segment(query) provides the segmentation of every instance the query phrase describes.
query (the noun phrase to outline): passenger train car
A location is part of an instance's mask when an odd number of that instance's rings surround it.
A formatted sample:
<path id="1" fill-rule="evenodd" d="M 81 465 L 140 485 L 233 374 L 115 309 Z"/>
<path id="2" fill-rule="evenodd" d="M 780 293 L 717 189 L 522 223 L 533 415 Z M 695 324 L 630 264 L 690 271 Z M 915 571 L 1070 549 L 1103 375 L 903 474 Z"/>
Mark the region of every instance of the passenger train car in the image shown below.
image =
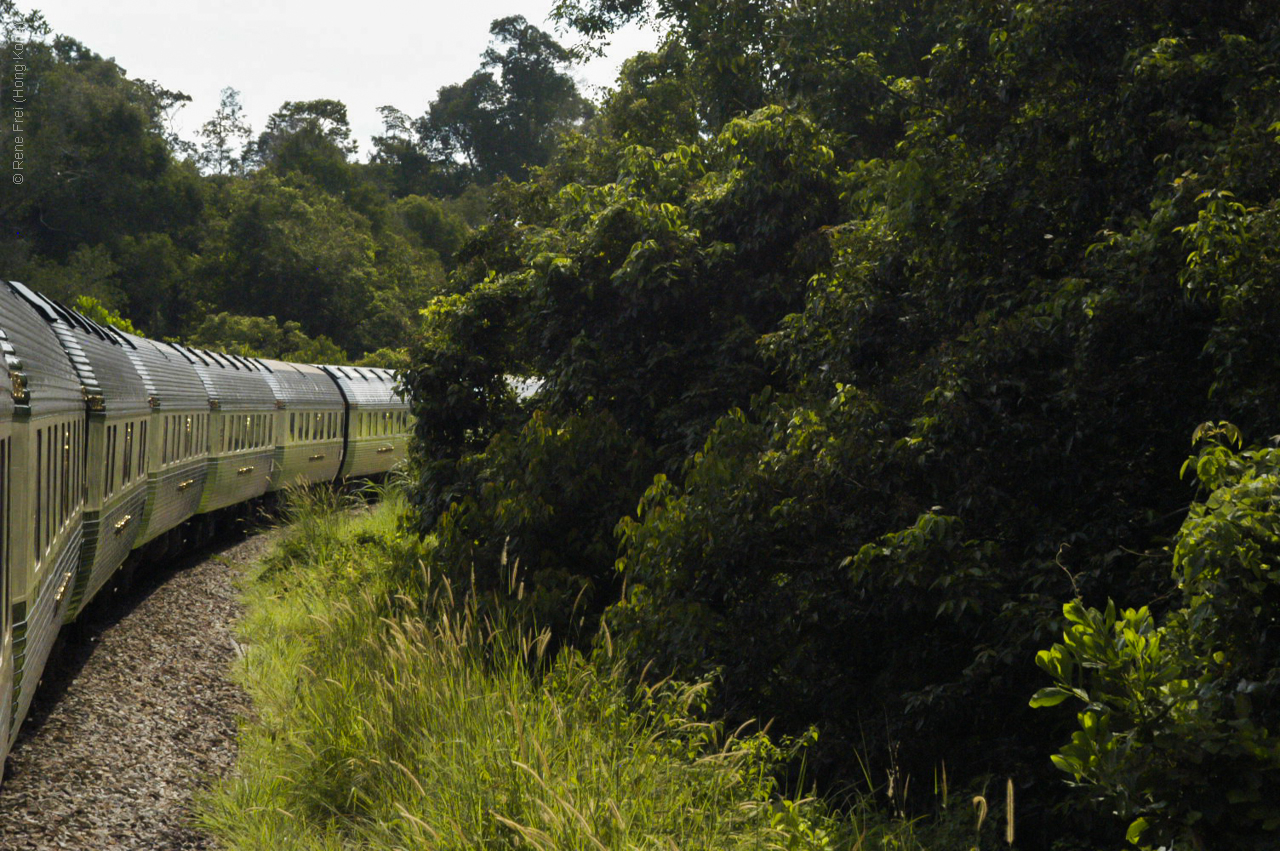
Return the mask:
<path id="1" fill-rule="evenodd" d="M 0 463 L 0 774 L 61 627 L 76 618 L 135 552 L 144 547 L 154 557 L 178 549 L 186 539 L 207 537 L 219 518 L 257 497 L 281 488 L 383 474 L 404 458 L 411 421 L 407 404 L 396 394 L 396 375 L 385 369 L 299 364 L 230 355 L 148 340 L 101 325 L 19 283 L 0 281 Z"/>

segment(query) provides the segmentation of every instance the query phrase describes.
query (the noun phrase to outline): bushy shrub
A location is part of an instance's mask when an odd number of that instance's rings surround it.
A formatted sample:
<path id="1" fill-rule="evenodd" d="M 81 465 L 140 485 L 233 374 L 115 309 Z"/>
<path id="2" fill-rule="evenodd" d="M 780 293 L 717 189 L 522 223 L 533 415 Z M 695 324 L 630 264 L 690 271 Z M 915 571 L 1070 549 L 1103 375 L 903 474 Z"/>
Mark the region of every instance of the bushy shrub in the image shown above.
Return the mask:
<path id="1" fill-rule="evenodd" d="M 1173 568 L 1178 590 L 1176 606 L 1159 618 L 1147 606 L 1119 611 L 1112 601 L 1102 611 L 1075 601 L 1063 608 L 1069 625 L 1061 643 L 1039 653 L 1036 661 L 1057 683 L 1036 693 L 1032 706 L 1053 706 L 1068 700 L 1082 700 L 1078 729 L 1052 761 L 1097 801 L 1129 821 L 1128 839 L 1143 846 L 1215 849 L 1274 848 L 1280 824 L 1280 613 L 1280 449 L 1259 447 L 1238 453 L 1216 442 L 1186 463 L 1208 494 L 1193 506 L 1173 545 Z M 1215 430 L 1239 437 L 1233 427 Z"/>

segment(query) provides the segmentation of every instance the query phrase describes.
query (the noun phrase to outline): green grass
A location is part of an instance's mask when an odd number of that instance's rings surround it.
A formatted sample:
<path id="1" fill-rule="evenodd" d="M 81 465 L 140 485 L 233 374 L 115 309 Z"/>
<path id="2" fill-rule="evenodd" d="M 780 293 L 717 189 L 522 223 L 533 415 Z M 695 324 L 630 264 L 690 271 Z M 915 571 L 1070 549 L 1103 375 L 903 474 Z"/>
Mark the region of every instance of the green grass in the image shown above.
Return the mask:
<path id="1" fill-rule="evenodd" d="M 669 683 L 639 688 L 626 682 L 604 648 L 590 659 L 569 651 L 552 661 L 541 658 L 548 637 L 519 631 L 498 614 L 482 618 L 474 601 L 426 573 L 422 545 L 398 533 L 402 499 L 391 492 L 374 508 L 355 508 L 332 495 L 295 499 L 287 533 L 246 586 L 248 610 L 240 631 L 249 648 L 238 673 L 255 703 L 256 717 L 241 728 L 239 768 L 202 801 L 201 821 L 227 849 L 359 849 L 732 849 L 917 848 L 912 824 L 877 817 L 865 810 L 835 818 L 817 801 L 787 801 L 778 795 L 770 770 L 782 753 L 763 734 L 727 736 L 719 725 L 700 720 L 705 686 Z"/>

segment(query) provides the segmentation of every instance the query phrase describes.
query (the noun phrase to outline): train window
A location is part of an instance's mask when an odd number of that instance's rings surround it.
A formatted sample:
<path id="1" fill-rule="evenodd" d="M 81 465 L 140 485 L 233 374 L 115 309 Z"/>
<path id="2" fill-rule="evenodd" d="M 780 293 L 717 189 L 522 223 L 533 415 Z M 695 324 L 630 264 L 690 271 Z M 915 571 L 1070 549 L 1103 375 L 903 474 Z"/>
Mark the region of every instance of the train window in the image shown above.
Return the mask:
<path id="1" fill-rule="evenodd" d="M 40 562 L 42 553 L 43 533 L 43 498 L 44 429 L 39 429 L 37 433 L 37 445 L 36 460 L 35 519 L 34 549 L 36 564 Z"/>
<path id="2" fill-rule="evenodd" d="M 80 458 L 79 421 L 73 421 L 70 431 L 71 449 L 71 473 L 70 477 L 71 491 L 71 508 L 73 512 L 79 509 L 81 496 L 80 485 Z"/>
<path id="3" fill-rule="evenodd" d="M 121 481 L 122 485 L 128 484 L 132 478 L 134 439 L 134 424 L 130 422 L 124 425 L 124 434 L 122 460 Z"/>
<path id="4" fill-rule="evenodd" d="M 45 468 L 44 475 L 44 491 L 43 496 L 44 504 L 45 534 L 46 550 L 52 541 L 55 528 L 54 522 L 55 508 L 53 497 L 56 484 L 55 473 L 55 466 L 56 450 L 54 444 L 54 426 L 45 428 L 44 455 Z"/>
<path id="5" fill-rule="evenodd" d="M 80 501 L 79 474 L 80 447 L 78 439 L 78 422 L 73 422 L 70 429 L 71 452 L 71 472 L 70 476 L 71 496 L 70 502 L 73 513 L 79 508 Z"/>
<path id="6" fill-rule="evenodd" d="M 72 453 L 71 440 L 71 424 L 65 423 L 61 426 L 62 448 L 62 455 L 61 494 L 60 499 L 61 513 L 64 520 L 70 513 L 71 508 L 72 468 L 71 457 Z"/>
<path id="7" fill-rule="evenodd" d="M 141 475 L 146 473 L 148 465 L 147 448 L 147 442 L 148 422 L 142 421 L 139 426 L 140 431 L 139 438 L 138 463 L 138 473 Z"/>
<path id="8" fill-rule="evenodd" d="M 114 443 L 115 427 L 111 426 L 106 429 L 104 469 L 103 498 L 109 497 L 113 489 L 112 484 L 114 473 L 114 456 L 115 448 Z"/>
<path id="9" fill-rule="evenodd" d="M 54 497 L 56 493 L 57 481 L 57 452 L 55 442 L 56 426 L 50 426 L 46 428 L 45 451 L 46 472 L 45 483 L 46 542 L 52 543 L 56 533 L 56 501 Z"/>

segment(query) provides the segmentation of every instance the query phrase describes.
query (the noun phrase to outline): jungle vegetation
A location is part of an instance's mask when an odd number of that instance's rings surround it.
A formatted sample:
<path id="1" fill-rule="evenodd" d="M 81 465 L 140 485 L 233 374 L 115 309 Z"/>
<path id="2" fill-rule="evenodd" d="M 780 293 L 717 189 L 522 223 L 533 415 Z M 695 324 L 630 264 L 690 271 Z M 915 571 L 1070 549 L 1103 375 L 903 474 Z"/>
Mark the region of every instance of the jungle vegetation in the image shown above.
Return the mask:
<path id="1" fill-rule="evenodd" d="M 47 39 L 36 63 L 55 109 L 37 129 L 61 155 L 36 193 L 0 195 L 0 266 L 55 294 L 92 296 L 148 331 L 297 352 L 324 345 L 405 365 L 418 425 L 409 501 L 426 567 L 487 599 L 517 584 L 516 617 L 551 636 L 551 653 L 613 648 L 631 681 L 710 682 L 712 718 L 767 721 L 773 734 L 808 741 L 803 775 L 833 799 L 874 791 L 907 816 L 928 811 L 930 777 L 970 791 L 1011 784 L 1022 847 L 1271 848 L 1280 832 L 1280 532 L 1275 519 L 1280 423 L 1280 253 L 1280 19 L 1268 3 L 1128 0 L 562 0 L 557 14 L 589 43 L 638 18 L 665 27 L 664 44 L 625 63 L 615 88 L 591 105 L 564 81 L 572 53 L 520 18 L 499 19 L 475 76 L 442 90 L 417 119 L 392 107 L 367 163 L 356 162 L 342 103 L 287 102 L 255 137 L 231 92 L 193 150 L 166 136 L 162 116 L 183 96 L 134 79 L 70 38 Z M 3 0 L 5 27 L 40 26 Z"/>
<path id="2" fill-rule="evenodd" d="M 583 33 L 602 36 L 635 17 L 655 17 L 670 29 L 662 49 L 632 58 L 593 118 L 526 180 L 497 187 L 492 217 L 461 250 L 449 293 L 432 301 L 409 375 L 418 419 L 418 530 L 436 541 L 434 564 L 498 588 L 516 562 L 529 616 L 572 645 L 608 640 L 625 648 L 634 673 L 715 681 L 716 709 L 732 720 L 771 719 L 778 733 L 820 732 L 808 760 L 829 790 L 911 775 L 918 791 L 945 766 L 954 784 L 1012 777 L 1024 847 L 1092 847 L 1273 848 L 1280 824 L 1280 652 L 1274 450 L 1259 447 L 1280 430 L 1276 227 L 1280 219 L 1280 20 L 1266 4 L 1108 2 L 565 0 L 559 12 Z"/>
<path id="3" fill-rule="evenodd" d="M 441 90 L 418 120 L 385 106 L 386 135 L 377 137 L 366 161 L 358 162 L 344 103 L 330 99 L 285 102 L 257 133 L 247 124 L 237 91 L 230 88 L 195 140 L 182 140 L 169 131 L 169 117 L 190 98 L 155 83 L 130 78 L 123 67 L 69 36 L 52 34 L 38 12 L 24 12 L 11 0 L 1 0 L 0 21 L 5 41 L 19 37 L 27 43 L 22 81 L 38 106 L 24 124 L 27 181 L 0 194 L 0 270 L 62 301 L 90 296 L 149 335 L 266 356 L 335 362 L 361 359 L 402 366 L 418 312 L 444 286 L 458 247 L 484 215 L 493 182 L 546 162 L 557 135 L 591 113 L 568 73 L 569 51 L 518 15 L 494 21 L 491 44 L 470 80 Z M 13 91 L 15 69 L 5 66 L 0 95 Z M 4 141 L 10 151 L 13 131 L 6 122 Z"/>

